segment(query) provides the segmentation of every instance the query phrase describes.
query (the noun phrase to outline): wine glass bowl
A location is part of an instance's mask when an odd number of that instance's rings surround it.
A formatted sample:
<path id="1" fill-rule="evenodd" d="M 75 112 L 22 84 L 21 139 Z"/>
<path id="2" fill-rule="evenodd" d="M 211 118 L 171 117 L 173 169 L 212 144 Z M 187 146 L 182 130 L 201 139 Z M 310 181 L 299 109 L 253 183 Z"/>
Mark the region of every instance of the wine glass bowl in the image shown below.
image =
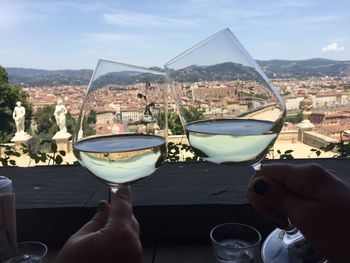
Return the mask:
<path id="1" fill-rule="evenodd" d="M 262 160 L 275 141 L 283 125 L 286 112 L 285 104 L 277 91 L 258 65 L 245 50 L 229 29 L 224 29 L 203 41 L 166 63 L 165 67 L 173 94 L 180 113 L 180 118 L 185 130 L 186 135 L 195 153 L 200 157 L 208 161 L 221 164 L 240 165 L 256 165 Z"/>
<path id="2" fill-rule="evenodd" d="M 166 116 L 166 104 L 165 73 L 160 70 L 141 67 L 100 59 L 90 81 L 85 99 L 78 120 L 76 131 L 73 137 L 73 143 L 74 153 L 79 162 L 100 180 L 108 184 L 114 192 L 120 187 L 150 175 L 159 167 L 165 158 L 167 129 Z"/>

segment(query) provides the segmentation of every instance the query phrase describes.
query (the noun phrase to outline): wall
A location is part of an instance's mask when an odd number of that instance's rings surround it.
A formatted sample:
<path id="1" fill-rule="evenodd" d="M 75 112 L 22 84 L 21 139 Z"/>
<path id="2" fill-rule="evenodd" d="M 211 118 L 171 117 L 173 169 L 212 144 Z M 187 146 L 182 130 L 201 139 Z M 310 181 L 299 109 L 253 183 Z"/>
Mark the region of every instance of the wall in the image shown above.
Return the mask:
<path id="1" fill-rule="evenodd" d="M 303 141 L 303 143 L 314 147 L 319 148 L 323 147 L 333 142 L 333 143 L 338 141 L 327 136 L 321 135 L 317 133 L 309 131 L 310 132 L 304 132 Z"/>

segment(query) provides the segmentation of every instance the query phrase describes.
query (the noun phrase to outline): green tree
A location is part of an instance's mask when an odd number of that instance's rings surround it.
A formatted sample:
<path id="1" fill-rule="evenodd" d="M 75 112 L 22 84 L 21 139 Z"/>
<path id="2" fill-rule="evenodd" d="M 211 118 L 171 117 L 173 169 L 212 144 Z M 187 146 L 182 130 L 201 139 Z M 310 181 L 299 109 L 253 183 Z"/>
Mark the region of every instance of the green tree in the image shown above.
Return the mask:
<path id="1" fill-rule="evenodd" d="M 293 116 L 287 116 L 285 120 L 285 122 L 289 122 L 293 123 L 297 124 L 295 123 L 300 123 L 303 119 L 302 113 L 300 112 L 295 115 Z"/>
<path id="2" fill-rule="evenodd" d="M 27 101 L 28 94 L 19 87 L 8 83 L 8 76 L 4 68 L 0 66 L 0 121 L 1 125 L 0 132 L 0 142 L 8 142 L 13 137 L 16 130 L 14 121 L 12 117 L 13 110 L 16 105 L 16 101 L 21 101 L 22 105 L 26 110 L 26 118 L 25 123 L 26 129 L 30 126 L 30 122 L 32 117 L 32 108 L 31 104 Z"/>
<path id="3" fill-rule="evenodd" d="M 174 135 L 179 135 L 184 133 L 184 131 L 179 115 L 173 112 L 169 112 L 168 117 L 168 125 Z M 204 111 L 195 107 L 191 106 L 187 106 L 189 107 L 183 108 L 184 116 L 184 117 L 188 123 L 202 119 L 203 119 L 203 115 Z"/>
<path id="4" fill-rule="evenodd" d="M 59 128 L 54 117 L 55 105 L 47 105 L 37 110 L 34 114 L 34 119 L 37 125 L 36 132 L 37 136 L 33 138 L 32 142 L 30 146 L 32 153 L 43 152 L 47 152 L 52 150 L 52 138 L 55 134 L 55 133 L 59 131 Z M 72 117 L 69 111 L 66 115 L 66 123 L 67 131 L 72 134 L 75 132 L 76 124 L 76 120 Z"/>
<path id="5" fill-rule="evenodd" d="M 34 118 L 37 124 L 37 134 L 43 139 L 51 139 L 53 136 L 59 129 L 54 116 L 55 106 L 53 105 L 47 105 L 42 108 L 37 110 L 34 115 Z M 66 115 L 66 123 L 67 131 L 72 134 L 75 130 L 76 124 L 76 120 L 70 115 L 69 111 Z"/>
<path id="6" fill-rule="evenodd" d="M 84 132 L 85 136 L 87 136 L 94 135 L 95 133 L 96 115 L 97 115 L 96 111 L 92 110 L 90 110 L 90 111 L 86 117 L 85 117 L 83 122 L 82 125 L 84 127 L 81 127 Z"/>
<path id="7" fill-rule="evenodd" d="M 70 112 L 67 112 L 66 117 L 66 123 L 67 131 L 72 134 L 75 132 L 76 126 L 76 120 L 71 116 Z"/>
<path id="8" fill-rule="evenodd" d="M 8 83 L 8 75 L 5 69 L 1 66 L 0 67 L 0 83 Z"/>
<path id="9" fill-rule="evenodd" d="M 34 114 L 34 119 L 37 125 L 36 132 L 42 139 L 51 139 L 53 136 L 59 129 L 57 125 L 54 116 L 55 105 L 47 105 L 37 110 Z"/>

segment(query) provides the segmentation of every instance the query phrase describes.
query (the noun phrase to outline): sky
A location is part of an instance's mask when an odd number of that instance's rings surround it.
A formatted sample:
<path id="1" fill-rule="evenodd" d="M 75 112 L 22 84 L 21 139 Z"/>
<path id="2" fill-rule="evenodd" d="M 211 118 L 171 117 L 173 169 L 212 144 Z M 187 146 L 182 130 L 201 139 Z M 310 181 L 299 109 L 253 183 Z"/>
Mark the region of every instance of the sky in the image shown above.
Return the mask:
<path id="1" fill-rule="evenodd" d="M 100 58 L 145 66 L 162 66 L 172 58 L 211 35 L 225 28 L 229 28 L 253 57 L 260 60 L 277 59 L 297 60 L 315 58 L 327 58 L 337 60 L 350 60 L 350 1 L 346 0 L 178 0 L 108 0 L 102 1 L 74 0 L 0 0 L 0 65 L 7 67 L 17 67 L 47 69 L 93 69 Z"/>

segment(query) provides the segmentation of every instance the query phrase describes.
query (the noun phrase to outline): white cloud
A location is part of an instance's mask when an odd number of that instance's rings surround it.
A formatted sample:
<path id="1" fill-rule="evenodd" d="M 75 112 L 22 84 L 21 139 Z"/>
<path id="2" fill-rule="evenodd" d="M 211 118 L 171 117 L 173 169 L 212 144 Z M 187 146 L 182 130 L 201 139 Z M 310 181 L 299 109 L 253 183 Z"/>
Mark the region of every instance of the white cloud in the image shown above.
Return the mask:
<path id="1" fill-rule="evenodd" d="M 119 26 L 119 25 L 126 26 L 141 26 L 164 27 L 171 26 L 176 27 L 192 27 L 197 25 L 193 19 L 183 19 L 163 17 L 161 16 L 149 14 L 137 13 L 126 12 L 126 13 L 119 12 L 117 13 L 107 13 L 103 14 L 103 19 L 106 23 Z"/>
<path id="2" fill-rule="evenodd" d="M 340 46 L 337 42 L 333 42 L 329 44 L 323 47 L 322 47 L 321 51 L 324 52 L 339 52 L 344 50 L 345 49 L 344 46 Z"/>
<path id="3" fill-rule="evenodd" d="M 107 43 L 112 43 L 126 41 L 134 40 L 136 38 L 130 35 L 117 34 L 111 33 L 90 33 L 92 34 L 88 34 L 87 37 L 88 39 L 94 42 Z"/>

